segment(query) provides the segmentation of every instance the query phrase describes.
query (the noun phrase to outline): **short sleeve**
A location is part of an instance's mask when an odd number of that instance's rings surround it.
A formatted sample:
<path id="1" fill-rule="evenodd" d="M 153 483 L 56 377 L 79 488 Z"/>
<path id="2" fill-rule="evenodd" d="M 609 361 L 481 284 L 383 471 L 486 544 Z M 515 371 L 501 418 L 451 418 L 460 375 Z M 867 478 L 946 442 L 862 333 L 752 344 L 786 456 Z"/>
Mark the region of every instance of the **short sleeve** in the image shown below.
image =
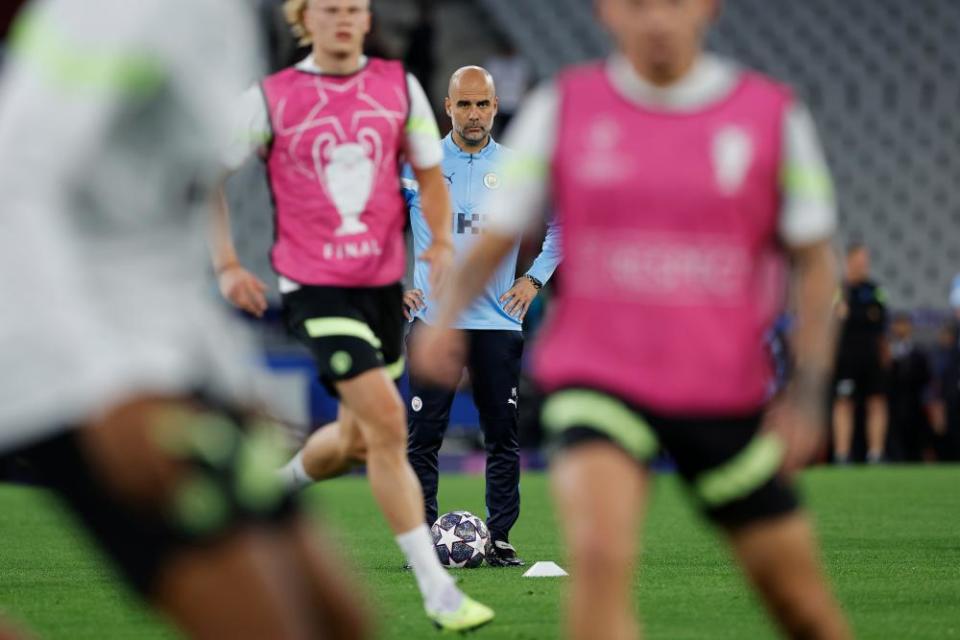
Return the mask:
<path id="1" fill-rule="evenodd" d="M 547 83 L 534 91 L 511 122 L 504 139 L 504 146 L 512 151 L 504 166 L 502 186 L 493 195 L 487 204 L 488 212 L 488 228 L 505 235 L 520 235 L 540 216 L 546 212 L 550 189 L 550 167 L 557 137 L 559 102 L 557 91 L 553 83 Z"/>
<path id="2" fill-rule="evenodd" d="M 832 179 L 812 116 L 806 107 L 798 104 L 791 107 L 785 115 L 783 128 L 784 144 L 781 172 L 783 201 L 779 227 L 780 236 L 786 245 L 795 247 L 807 245 L 828 239 L 835 233 L 837 226 L 837 210 Z"/>
<path id="3" fill-rule="evenodd" d="M 262 89 L 257 85 L 249 88 L 241 94 L 229 116 L 230 120 L 230 137 L 222 156 L 223 165 L 230 171 L 237 171 L 245 161 L 272 140 L 272 130 L 269 119 L 269 115 Z"/>
<path id="4" fill-rule="evenodd" d="M 410 111 L 405 129 L 405 137 L 408 159 L 415 169 L 427 169 L 440 165 L 443 159 L 443 153 L 438 125 L 430 104 L 425 92 L 417 79 L 409 73 L 407 79 L 408 92 L 410 101 Z"/>

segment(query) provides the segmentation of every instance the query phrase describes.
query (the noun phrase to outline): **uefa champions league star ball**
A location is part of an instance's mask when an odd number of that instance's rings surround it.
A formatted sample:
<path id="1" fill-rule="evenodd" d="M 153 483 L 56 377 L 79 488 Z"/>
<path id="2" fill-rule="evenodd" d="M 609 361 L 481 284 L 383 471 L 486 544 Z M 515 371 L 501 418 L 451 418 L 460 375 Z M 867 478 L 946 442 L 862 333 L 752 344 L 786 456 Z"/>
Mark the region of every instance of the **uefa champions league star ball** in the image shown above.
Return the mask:
<path id="1" fill-rule="evenodd" d="M 466 511 L 455 511 L 443 515 L 432 525 L 431 530 L 435 549 L 442 564 L 448 568 L 476 568 L 482 565 L 490 539 L 489 532 L 483 520 Z"/>

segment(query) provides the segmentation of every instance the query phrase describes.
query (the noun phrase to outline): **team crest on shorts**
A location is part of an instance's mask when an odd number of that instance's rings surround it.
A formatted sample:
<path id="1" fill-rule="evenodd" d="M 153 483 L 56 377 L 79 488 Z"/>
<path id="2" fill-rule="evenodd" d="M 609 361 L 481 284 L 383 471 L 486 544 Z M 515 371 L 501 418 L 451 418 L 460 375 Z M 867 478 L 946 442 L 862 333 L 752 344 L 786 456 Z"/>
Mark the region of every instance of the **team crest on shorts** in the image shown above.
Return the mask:
<path id="1" fill-rule="evenodd" d="M 414 412 L 420 412 L 423 406 L 423 400 L 418 396 L 414 396 L 411 401 L 411 407 Z"/>
<path id="2" fill-rule="evenodd" d="M 484 185 L 489 189 L 494 190 L 500 187 L 500 180 L 498 174 L 491 172 L 484 175 Z"/>
<path id="3" fill-rule="evenodd" d="M 353 358 L 347 351 L 338 351 L 330 358 L 330 365 L 336 375 L 341 376 L 349 372 L 353 364 Z"/>

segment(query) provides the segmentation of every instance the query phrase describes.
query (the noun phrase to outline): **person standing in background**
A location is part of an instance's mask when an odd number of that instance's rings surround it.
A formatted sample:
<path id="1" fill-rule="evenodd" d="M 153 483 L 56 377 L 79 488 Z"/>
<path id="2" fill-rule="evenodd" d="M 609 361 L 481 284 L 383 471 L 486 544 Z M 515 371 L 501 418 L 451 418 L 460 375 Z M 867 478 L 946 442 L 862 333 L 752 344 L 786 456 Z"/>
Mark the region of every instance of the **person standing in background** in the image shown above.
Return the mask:
<path id="1" fill-rule="evenodd" d="M 914 341 L 914 327 L 909 314 L 896 314 L 891 324 L 890 348 L 891 360 L 888 397 L 890 418 L 887 442 L 887 456 L 892 461 L 918 462 L 924 459 L 925 453 L 931 450 L 933 444 L 929 418 L 930 386 L 932 379 L 930 364 L 926 354 Z"/>
<path id="2" fill-rule="evenodd" d="M 541 252 L 528 271 L 516 279 L 520 237 L 481 297 L 462 316 L 455 326 L 466 331 L 470 340 L 467 365 L 486 446 L 486 500 L 491 543 L 486 559 L 492 566 L 518 566 L 523 564 L 508 536 L 520 513 L 518 413 L 520 375 L 523 344 L 522 323 L 528 308 L 555 270 L 560 259 L 558 229 L 550 224 Z M 503 165 L 510 161 L 510 151 L 495 142 L 490 132 L 497 116 L 498 100 L 494 80 L 484 68 L 471 66 L 459 69 L 451 77 L 445 105 L 453 130 L 443 141 L 444 153 L 443 172 L 450 189 L 455 210 L 453 236 L 456 256 L 465 256 L 485 231 L 488 198 L 500 188 Z M 411 368 L 408 456 L 423 488 L 428 524 L 438 517 L 437 491 L 439 477 L 438 456 L 448 424 L 455 391 L 422 382 L 415 369 Z M 427 269 L 419 263 L 414 270 L 414 286 L 404 296 L 407 318 L 414 321 L 408 337 L 408 346 L 415 343 L 417 334 L 434 321 L 437 301 L 431 290 Z M 416 182 L 408 169 L 403 187 L 410 211 L 415 252 L 421 252 L 431 244 L 431 234 L 422 210 Z"/>
<path id="3" fill-rule="evenodd" d="M 943 326 L 938 334 L 938 345 L 934 359 L 934 403 L 932 413 L 932 424 L 936 438 L 935 448 L 938 459 L 944 461 L 960 461 L 960 273 L 954 279 L 949 297 L 949 303 L 954 317 Z"/>
<path id="4" fill-rule="evenodd" d="M 886 397 L 886 376 L 889 358 L 886 349 L 885 333 L 887 328 L 887 299 L 885 291 L 870 278 L 871 265 L 869 249 L 863 243 L 853 243 L 847 248 L 844 282 L 836 307 L 842 326 L 837 353 L 835 373 L 835 398 L 833 408 L 833 459 L 838 464 L 850 463 L 854 432 L 856 402 L 861 399 L 865 402 L 867 453 L 867 463 L 881 463 L 884 458 L 888 421 L 888 405 Z"/>

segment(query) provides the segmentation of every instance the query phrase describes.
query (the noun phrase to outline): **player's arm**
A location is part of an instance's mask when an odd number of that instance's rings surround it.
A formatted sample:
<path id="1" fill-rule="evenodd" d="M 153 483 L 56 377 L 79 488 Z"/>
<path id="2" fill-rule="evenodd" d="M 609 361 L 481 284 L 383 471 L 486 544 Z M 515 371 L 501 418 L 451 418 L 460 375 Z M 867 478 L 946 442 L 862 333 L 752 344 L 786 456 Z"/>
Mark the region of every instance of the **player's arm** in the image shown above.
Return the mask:
<path id="1" fill-rule="evenodd" d="M 238 258 L 233 241 L 228 202 L 222 182 L 215 195 L 212 205 L 211 237 L 210 241 L 213 264 L 221 293 L 231 304 L 257 317 L 261 317 L 268 308 L 268 303 L 266 299 L 267 285 L 261 280 L 243 267 Z"/>
<path id="2" fill-rule="evenodd" d="M 401 174 L 401 192 L 410 218 L 411 228 L 416 234 L 414 211 L 420 209 L 419 197 L 418 193 L 419 187 L 415 179 L 412 167 L 406 163 Z M 405 290 L 403 296 L 403 311 L 405 318 L 409 323 L 413 320 L 414 314 L 422 310 L 427 306 L 424 297 L 424 291 L 415 287 Z"/>
<path id="3" fill-rule="evenodd" d="M 229 206 L 225 191 L 226 176 L 222 181 L 212 204 L 211 238 L 210 243 L 213 264 L 222 295 L 235 306 L 257 317 L 261 317 L 268 307 L 266 296 L 267 285 L 243 267 L 236 252 L 231 227 Z M 228 140 L 225 145 L 221 160 L 228 172 L 235 172 L 252 156 L 269 143 L 272 136 L 266 105 L 259 87 L 253 86 L 241 95 L 236 111 L 232 114 Z"/>
<path id="4" fill-rule="evenodd" d="M 804 107 L 796 106 L 787 115 L 784 126 L 785 148 L 782 172 L 783 209 L 780 218 L 780 235 L 790 254 L 792 269 L 792 297 L 796 320 L 792 346 L 797 356 L 795 372 L 783 396 L 773 403 L 767 418 L 769 428 L 780 436 L 785 444 L 783 470 L 790 474 L 806 464 L 819 448 L 826 431 L 826 400 L 828 384 L 831 379 L 836 345 L 837 323 L 834 305 L 838 282 L 838 267 L 832 243 L 837 223 L 836 207 L 829 170 L 810 115 Z"/>
<path id="5" fill-rule="evenodd" d="M 796 313 L 796 327 L 793 344 L 797 359 L 795 375 L 798 391 L 811 392 L 811 403 L 821 404 L 831 375 L 834 361 L 837 324 L 833 310 L 833 300 L 838 274 L 838 267 L 833 246 L 830 240 L 823 240 L 806 246 L 793 247 L 790 251 L 794 280 L 794 294 Z"/>
<path id="6" fill-rule="evenodd" d="M 555 130 L 557 105 L 556 92 L 550 85 L 535 92 L 513 122 L 506 137 L 507 145 L 515 151 L 504 167 L 504 184 L 494 195 L 489 205 L 490 213 L 485 233 L 456 270 L 449 285 L 439 297 L 435 324 L 421 333 L 411 351 L 411 366 L 422 372 L 425 378 L 439 384 L 457 384 L 465 354 L 463 335 L 449 328 L 466 308 L 484 289 L 490 278 L 514 245 L 517 239 L 545 210 L 549 189 L 549 165 L 556 139 Z"/>
<path id="7" fill-rule="evenodd" d="M 413 168 L 420 188 L 419 192 L 420 204 L 423 215 L 431 234 L 431 245 L 417 258 L 430 264 L 430 288 L 434 296 L 442 291 L 453 263 L 452 218 L 452 209 L 449 195 L 440 165 L 424 169 Z"/>
<path id="8" fill-rule="evenodd" d="M 431 245 L 417 258 L 430 264 L 430 285 L 433 295 L 437 295 L 448 276 L 453 263 L 452 220 L 452 207 L 441 167 L 443 155 L 438 126 L 428 99 L 422 87 L 415 77 L 407 74 L 407 85 L 410 102 L 410 111 L 405 128 L 405 149 L 419 188 L 418 193 L 423 217 L 431 233 Z"/>

